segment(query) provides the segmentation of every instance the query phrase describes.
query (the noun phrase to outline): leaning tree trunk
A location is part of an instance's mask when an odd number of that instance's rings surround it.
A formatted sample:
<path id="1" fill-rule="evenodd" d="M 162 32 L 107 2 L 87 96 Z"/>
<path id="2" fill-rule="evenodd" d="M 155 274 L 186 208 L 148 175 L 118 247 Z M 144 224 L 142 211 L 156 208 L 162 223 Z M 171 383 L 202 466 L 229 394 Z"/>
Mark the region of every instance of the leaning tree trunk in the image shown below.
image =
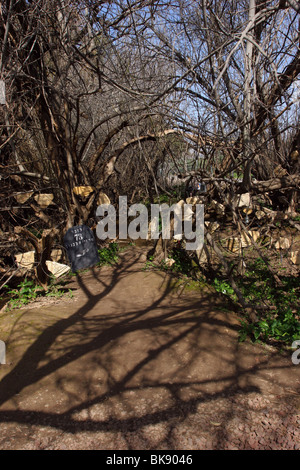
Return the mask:
<path id="1" fill-rule="evenodd" d="M 48 229 L 43 231 L 41 239 L 39 239 L 25 228 L 19 226 L 15 228 L 15 233 L 20 235 L 24 235 L 27 240 L 31 242 L 35 249 L 35 275 L 39 284 L 46 290 L 51 276 L 51 274 L 47 268 L 46 261 L 50 259 L 51 251 L 53 244 L 54 239 L 59 233 L 59 229 Z"/>

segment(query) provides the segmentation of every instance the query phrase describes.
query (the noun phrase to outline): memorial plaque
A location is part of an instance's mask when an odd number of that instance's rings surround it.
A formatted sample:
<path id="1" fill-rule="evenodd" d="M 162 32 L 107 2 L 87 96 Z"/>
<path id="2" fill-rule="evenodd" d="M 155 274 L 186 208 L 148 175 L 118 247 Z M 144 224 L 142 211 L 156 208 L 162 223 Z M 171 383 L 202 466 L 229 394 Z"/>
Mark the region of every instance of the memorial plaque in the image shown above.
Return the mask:
<path id="1" fill-rule="evenodd" d="M 73 272 L 93 266 L 99 262 L 100 260 L 95 239 L 92 230 L 88 227 L 84 225 L 76 226 L 69 229 L 64 237 L 64 245 L 67 251 L 68 257 L 71 264 L 71 268 Z"/>

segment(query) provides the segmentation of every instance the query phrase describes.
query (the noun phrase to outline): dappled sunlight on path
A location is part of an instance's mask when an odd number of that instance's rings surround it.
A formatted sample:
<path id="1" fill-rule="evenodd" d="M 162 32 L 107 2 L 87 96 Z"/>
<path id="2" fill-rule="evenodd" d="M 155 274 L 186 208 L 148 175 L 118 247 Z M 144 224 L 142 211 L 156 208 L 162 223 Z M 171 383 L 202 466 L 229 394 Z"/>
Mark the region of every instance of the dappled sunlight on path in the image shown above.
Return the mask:
<path id="1" fill-rule="evenodd" d="M 164 273 L 143 271 L 142 249 L 132 249 L 122 254 L 120 262 L 113 267 L 107 267 L 78 276 L 72 283 L 77 289 L 73 300 L 63 301 L 42 309 L 36 308 L 8 314 L 3 318 L 7 335 L 8 364 L 0 367 L 0 449 L 16 448 L 163 449 L 239 448 L 293 448 L 299 443 L 300 405 L 300 366 L 294 366 L 288 355 L 278 353 L 273 348 L 238 342 L 239 320 L 235 313 L 226 311 L 220 300 L 209 291 L 187 292 L 174 290 L 171 276 Z"/>

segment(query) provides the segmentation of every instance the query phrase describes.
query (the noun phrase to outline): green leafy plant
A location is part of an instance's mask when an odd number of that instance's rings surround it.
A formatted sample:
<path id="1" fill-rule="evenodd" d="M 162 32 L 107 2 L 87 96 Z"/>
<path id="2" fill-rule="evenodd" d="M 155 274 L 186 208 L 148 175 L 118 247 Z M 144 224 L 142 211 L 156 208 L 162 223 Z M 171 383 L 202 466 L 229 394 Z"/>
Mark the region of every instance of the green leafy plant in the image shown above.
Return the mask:
<path id="1" fill-rule="evenodd" d="M 118 254 L 119 250 L 118 244 L 114 242 L 112 242 L 106 247 L 104 247 L 98 250 L 100 260 L 98 264 L 99 266 L 115 264 L 118 260 L 119 258 Z"/>
<path id="2" fill-rule="evenodd" d="M 163 194 L 159 195 L 160 196 L 154 198 L 154 203 L 158 203 L 162 204 L 165 203 L 169 203 L 169 201 L 170 197 L 166 194 Z"/>
<path id="3" fill-rule="evenodd" d="M 143 270 L 146 270 L 152 268 L 156 268 L 160 267 L 154 262 L 153 256 L 150 256 L 146 262 L 144 267 Z"/>
<path id="4" fill-rule="evenodd" d="M 47 297 L 61 298 L 65 294 L 64 290 L 63 290 L 58 286 L 54 286 L 46 292 L 45 295 Z M 72 292 L 70 289 L 68 291 L 70 295 Z"/>
<path id="5" fill-rule="evenodd" d="M 283 315 L 268 315 L 263 319 L 254 324 L 250 324 L 244 321 L 240 323 L 242 327 L 240 331 L 239 340 L 244 341 L 248 336 L 252 337 L 255 341 L 259 341 L 267 342 L 271 339 L 278 342 L 290 344 L 295 340 L 300 338 L 300 324 L 293 312 L 289 309 Z"/>
<path id="6" fill-rule="evenodd" d="M 193 272 L 197 266 L 196 266 L 192 259 L 188 254 L 181 246 L 180 242 L 169 252 L 168 257 L 176 261 L 172 265 L 168 265 L 168 264 L 164 259 L 159 263 L 155 262 L 153 256 L 148 257 L 145 265 L 145 269 L 155 268 L 160 270 L 167 271 L 175 272 L 179 274 L 188 275 L 189 277 L 193 277 Z"/>
<path id="7" fill-rule="evenodd" d="M 225 280 L 222 280 L 215 278 L 213 282 L 214 287 L 216 290 L 218 292 L 228 296 L 235 300 L 236 298 L 236 296 L 233 289 L 229 283 Z"/>
<path id="8" fill-rule="evenodd" d="M 243 341 L 248 337 L 255 341 L 272 342 L 291 344 L 296 339 L 300 339 L 300 298 L 299 294 L 300 284 L 299 278 L 292 276 L 280 276 L 281 284 L 282 285 L 278 286 L 263 259 L 259 258 L 247 266 L 247 270 L 244 276 L 236 276 L 236 282 L 247 304 L 252 305 L 259 306 L 260 318 L 256 323 L 249 323 L 246 318 L 241 323 L 241 328 L 239 334 L 239 340 Z M 231 286 L 226 279 L 220 278 L 216 278 L 213 282 L 216 291 L 228 297 L 231 301 L 236 302 L 237 298 Z"/>
<path id="9" fill-rule="evenodd" d="M 27 278 L 19 284 L 16 289 L 8 290 L 7 294 L 11 298 L 8 303 L 8 307 L 12 309 L 15 308 L 19 308 L 23 306 L 36 299 L 38 295 L 38 291 L 41 289 L 36 286 L 33 280 L 28 280 Z"/>
<path id="10" fill-rule="evenodd" d="M 248 303 L 252 302 L 264 306 L 262 316 L 259 321 L 254 324 L 248 324 L 243 321 L 240 333 L 241 340 L 250 335 L 254 340 L 269 341 L 274 341 L 285 343 L 290 343 L 294 340 L 300 338 L 300 306 L 299 295 L 300 283 L 299 278 L 291 276 L 281 276 L 281 286 L 277 285 L 263 260 L 258 258 L 255 262 L 248 266 L 248 271 L 244 278 L 239 278 L 237 282 L 244 297 Z"/>
<path id="11" fill-rule="evenodd" d="M 181 246 L 181 242 L 178 242 L 176 246 L 172 250 L 170 254 L 170 258 L 174 259 L 175 263 L 169 268 L 170 270 L 184 275 L 188 275 L 190 277 L 194 277 L 195 270 L 199 270 L 198 265 L 194 261 L 193 257 Z"/>
<path id="12" fill-rule="evenodd" d="M 25 279 L 18 285 L 16 289 L 9 290 L 9 287 L 7 287 L 7 295 L 10 299 L 7 305 L 7 309 L 10 310 L 20 308 L 34 301 L 39 298 L 44 297 L 53 297 L 60 298 L 66 294 L 65 290 L 62 286 L 54 284 L 54 279 L 51 281 L 47 290 L 44 289 L 38 285 L 32 280 Z M 73 295 L 71 289 L 68 290 L 69 296 Z"/>

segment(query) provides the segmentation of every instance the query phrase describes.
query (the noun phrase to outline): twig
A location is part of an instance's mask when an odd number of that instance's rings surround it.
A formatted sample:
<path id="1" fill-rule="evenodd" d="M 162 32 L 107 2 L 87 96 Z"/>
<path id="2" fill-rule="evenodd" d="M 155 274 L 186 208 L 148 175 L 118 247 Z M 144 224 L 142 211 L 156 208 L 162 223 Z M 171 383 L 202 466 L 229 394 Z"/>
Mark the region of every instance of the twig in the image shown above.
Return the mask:
<path id="1" fill-rule="evenodd" d="M 17 268 L 11 275 L 8 279 L 6 279 L 4 283 L 1 285 L 0 290 L 1 291 L 6 284 L 10 281 L 19 270 L 19 268 Z"/>

